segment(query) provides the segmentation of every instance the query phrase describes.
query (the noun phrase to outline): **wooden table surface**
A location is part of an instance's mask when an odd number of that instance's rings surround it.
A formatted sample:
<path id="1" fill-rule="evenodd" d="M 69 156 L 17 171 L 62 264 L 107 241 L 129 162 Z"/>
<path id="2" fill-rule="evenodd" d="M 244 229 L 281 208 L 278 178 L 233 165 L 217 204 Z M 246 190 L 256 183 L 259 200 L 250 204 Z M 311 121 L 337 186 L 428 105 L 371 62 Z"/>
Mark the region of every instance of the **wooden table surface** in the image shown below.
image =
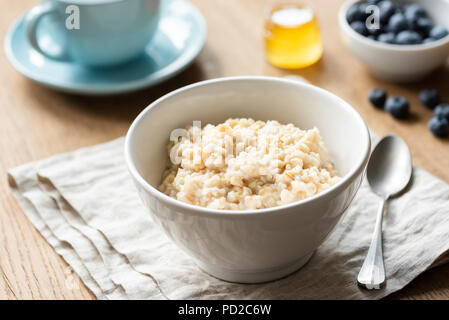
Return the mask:
<path id="1" fill-rule="evenodd" d="M 94 299 L 93 294 L 81 283 L 77 286 L 66 286 L 68 278 L 79 282 L 77 277 L 27 219 L 13 197 L 7 184 L 6 170 L 21 164 L 71 150 L 108 141 L 125 134 L 131 122 L 141 110 L 158 97 L 176 88 L 201 80 L 224 76 L 251 75 L 283 76 L 292 74 L 304 77 L 314 84 L 324 88 L 342 97 L 354 106 L 373 130 L 382 135 L 392 133 L 400 135 L 409 144 L 415 165 L 422 167 L 449 184 L 449 141 L 434 138 L 425 126 L 433 113 L 420 105 L 417 99 L 419 89 L 427 87 L 437 88 L 445 99 L 449 102 L 449 67 L 437 72 L 424 82 L 412 85 L 394 85 L 373 79 L 366 70 L 343 46 L 338 34 L 337 11 L 342 1 L 317 0 L 311 1 L 317 12 L 322 29 L 324 42 L 324 56 L 319 63 L 306 69 L 295 71 L 284 71 L 271 66 L 264 59 L 262 40 L 263 14 L 269 1 L 262 0 L 191 0 L 205 16 L 208 26 L 208 38 L 205 48 L 193 64 L 179 76 L 155 87 L 130 94 L 112 97 L 86 97 L 63 94 L 38 85 L 26 79 L 12 68 L 2 51 L 0 55 L 0 169 L 2 177 L 0 199 L 0 299 Z M 449 265 L 427 271 L 398 293 L 393 294 L 390 298 L 401 299 L 449 299 Z M 412 119 L 399 122 L 384 112 L 371 108 L 366 97 L 369 89 L 377 86 L 386 88 L 390 94 L 404 95 L 411 101 Z M 37 2 L 32 0 L 0 1 L 0 37 L 3 41 L 8 28 L 17 17 Z"/>

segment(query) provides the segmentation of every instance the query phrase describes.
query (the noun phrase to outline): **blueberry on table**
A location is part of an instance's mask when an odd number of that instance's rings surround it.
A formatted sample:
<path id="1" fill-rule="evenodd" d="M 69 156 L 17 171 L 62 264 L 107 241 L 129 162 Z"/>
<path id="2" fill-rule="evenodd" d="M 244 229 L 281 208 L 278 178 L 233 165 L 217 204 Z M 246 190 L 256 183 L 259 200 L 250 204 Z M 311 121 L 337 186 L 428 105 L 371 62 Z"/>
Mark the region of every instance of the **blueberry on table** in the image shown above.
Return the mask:
<path id="1" fill-rule="evenodd" d="M 384 108 L 385 103 L 387 95 L 385 90 L 378 88 L 376 88 L 371 91 L 370 92 L 368 97 L 370 102 L 372 103 L 372 105 L 378 108 Z"/>
<path id="2" fill-rule="evenodd" d="M 395 43 L 395 39 L 396 37 L 394 33 L 390 32 L 386 33 L 383 33 L 378 36 L 377 39 L 380 42 L 386 43 L 393 44 Z"/>
<path id="3" fill-rule="evenodd" d="M 449 136 L 449 121 L 443 118 L 434 117 L 429 121 L 428 126 L 429 130 L 436 136 L 439 137 L 444 138 Z"/>
<path id="4" fill-rule="evenodd" d="M 407 117 L 409 113 L 409 104 L 407 100 L 403 97 L 395 96 L 396 97 L 392 97 L 388 98 L 385 104 L 385 108 L 387 112 L 388 112 L 394 117 L 399 119 L 403 119 Z"/>
<path id="5" fill-rule="evenodd" d="M 422 104 L 431 109 L 434 109 L 440 102 L 440 97 L 437 91 L 433 89 L 424 89 L 426 90 L 422 90 L 419 94 L 419 100 L 420 100 Z"/>
<path id="6" fill-rule="evenodd" d="M 350 24 L 350 25 L 353 30 L 360 34 L 364 36 L 367 36 L 368 34 L 368 30 L 366 27 L 365 23 L 360 21 L 355 21 Z"/>
<path id="7" fill-rule="evenodd" d="M 355 4 L 349 8 L 346 14 L 346 18 L 349 24 L 350 24 L 356 21 L 364 21 L 366 18 L 366 14 L 362 11 L 360 6 L 357 4 Z"/>
<path id="8" fill-rule="evenodd" d="M 401 13 L 395 13 L 390 19 L 388 23 L 388 30 L 395 33 L 399 33 L 401 31 L 408 29 L 408 22 L 404 15 Z"/>
<path id="9" fill-rule="evenodd" d="M 418 33 L 414 31 L 408 30 L 404 30 L 399 33 L 396 37 L 395 42 L 396 44 L 407 45 L 419 44 L 423 42 L 422 36 Z"/>
<path id="10" fill-rule="evenodd" d="M 445 27 L 438 25 L 436 26 L 434 26 L 430 31 L 429 36 L 437 40 L 441 39 L 445 37 L 449 34 L 448 30 Z"/>
<path id="11" fill-rule="evenodd" d="M 434 116 L 438 118 L 443 118 L 449 121 L 449 104 L 448 104 L 442 103 L 444 104 L 440 104 L 435 108 L 434 112 Z"/>

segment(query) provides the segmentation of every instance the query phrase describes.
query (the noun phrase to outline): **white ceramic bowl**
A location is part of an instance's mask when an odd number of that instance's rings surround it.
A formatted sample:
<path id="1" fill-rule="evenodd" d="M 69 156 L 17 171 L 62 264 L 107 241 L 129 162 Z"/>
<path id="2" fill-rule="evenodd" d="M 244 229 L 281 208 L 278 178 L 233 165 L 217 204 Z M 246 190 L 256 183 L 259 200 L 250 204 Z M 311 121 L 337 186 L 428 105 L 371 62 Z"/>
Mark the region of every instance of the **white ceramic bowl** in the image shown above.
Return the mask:
<path id="1" fill-rule="evenodd" d="M 133 123 L 126 136 L 125 154 L 128 167 L 143 201 L 150 211 L 154 219 L 177 245 L 192 257 L 201 268 L 213 276 L 233 282 L 250 283 L 269 281 L 285 276 L 303 266 L 337 223 L 355 195 L 361 183 L 370 152 L 370 137 L 364 121 L 352 107 L 336 96 L 322 89 L 295 81 L 268 77 L 234 77 L 200 82 L 177 90 L 160 98 L 144 110 Z M 177 128 L 184 128 L 195 120 L 201 120 L 203 126 L 208 123 L 218 124 L 231 117 L 249 117 L 259 120 L 277 120 L 283 123 L 292 123 L 304 129 L 318 127 L 328 149 L 330 156 L 343 178 L 337 185 L 315 196 L 292 204 L 260 210 L 236 211 L 214 210 L 184 203 L 169 197 L 157 190 L 167 159 L 167 146 L 171 131 Z"/>
<path id="2" fill-rule="evenodd" d="M 345 44 L 353 54 L 367 66 L 375 77 L 383 80 L 395 82 L 413 82 L 421 79 L 439 67 L 444 65 L 449 55 L 449 36 L 434 42 L 428 44 L 416 45 L 401 45 L 387 44 L 369 39 L 357 33 L 351 28 L 346 19 L 346 13 L 350 6 L 351 6 L 359 0 L 348 0 L 342 6 L 339 11 L 339 22 L 342 38 Z M 395 1 L 403 3 L 417 3 L 423 6 L 436 23 L 444 26 L 449 29 L 449 0 L 414 0 L 412 1 Z"/>

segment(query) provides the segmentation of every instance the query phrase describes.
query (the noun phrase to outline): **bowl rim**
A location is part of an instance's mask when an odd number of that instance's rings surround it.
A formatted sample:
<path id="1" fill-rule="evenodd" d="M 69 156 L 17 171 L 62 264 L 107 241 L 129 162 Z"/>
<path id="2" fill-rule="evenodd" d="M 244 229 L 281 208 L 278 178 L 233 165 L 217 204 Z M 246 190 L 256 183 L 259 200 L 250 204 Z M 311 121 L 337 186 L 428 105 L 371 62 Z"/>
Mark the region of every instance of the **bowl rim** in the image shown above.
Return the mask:
<path id="1" fill-rule="evenodd" d="M 234 77 L 225 77 L 202 81 L 179 88 L 163 96 L 156 100 L 144 109 L 136 118 L 131 125 L 126 135 L 124 150 L 126 164 L 131 175 L 138 184 L 154 197 L 165 203 L 168 206 L 180 209 L 184 212 L 212 217 L 231 217 L 268 216 L 291 212 L 288 209 L 319 201 L 333 198 L 351 184 L 356 177 L 363 173 L 366 168 L 370 154 L 371 148 L 371 140 L 369 130 L 365 122 L 358 112 L 348 103 L 334 94 L 328 91 L 313 85 L 293 80 L 267 76 L 236 76 Z M 212 209 L 182 202 L 163 193 L 146 181 L 138 171 L 131 156 L 131 141 L 134 135 L 134 132 L 139 125 L 143 118 L 153 110 L 159 107 L 163 101 L 167 100 L 176 95 L 196 88 L 218 83 L 231 82 L 236 81 L 270 81 L 303 87 L 331 98 L 343 109 L 351 114 L 362 129 L 361 134 L 364 141 L 364 149 L 355 167 L 342 177 L 340 181 L 328 189 L 305 199 L 282 205 L 268 208 L 247 210 L 228 210 Z"/>
<path id="2" fill-rule="evenodd" d="M 341 29 L 345 31 L 349 35 L 354 38 L 358 41 L 363 43 L 366 45 L 385 50 L 389 51 L 412 52 L 420 52 L 445 46 L 445 45 L 449 44 L 449 34 L 443 38 L 427 44 L 403 45 L 383 43 L 375 40 L 370 39 L 361 35 L 351 28 L 346 18 L 346 12 L 352 5 L 356 3 L 363 2 L 363 0 L 346 0 L 341 6 L 339 10 L 338 19 Z"/>

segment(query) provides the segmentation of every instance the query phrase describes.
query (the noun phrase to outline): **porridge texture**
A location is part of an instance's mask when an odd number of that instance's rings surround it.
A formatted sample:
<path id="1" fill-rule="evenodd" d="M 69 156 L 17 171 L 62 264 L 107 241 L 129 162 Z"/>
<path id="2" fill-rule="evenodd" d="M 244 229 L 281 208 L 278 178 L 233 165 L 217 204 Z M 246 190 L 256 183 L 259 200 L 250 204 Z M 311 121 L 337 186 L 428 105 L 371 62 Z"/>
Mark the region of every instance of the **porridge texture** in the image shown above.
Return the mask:
<path id="1" fill-rule="evenodd" d="M 340 179 L 332 163 L 328 158 L 326 150 L 318 129 L 302 130 L 291 124 L 283 125 L 276 121 L 259 121 L 243 119 L 230 119 L 219 125 L 207 125 L 201 129 L 195 126 L 187 126 L 188 137 L 170 143 L 168 147 L 170 158 L 159 189 L 166 194 L 181 201 L 191 204 L 214 209 L 243 210 L 267 208 L 286 204 L 312 196 L 334 185 Z"/>

